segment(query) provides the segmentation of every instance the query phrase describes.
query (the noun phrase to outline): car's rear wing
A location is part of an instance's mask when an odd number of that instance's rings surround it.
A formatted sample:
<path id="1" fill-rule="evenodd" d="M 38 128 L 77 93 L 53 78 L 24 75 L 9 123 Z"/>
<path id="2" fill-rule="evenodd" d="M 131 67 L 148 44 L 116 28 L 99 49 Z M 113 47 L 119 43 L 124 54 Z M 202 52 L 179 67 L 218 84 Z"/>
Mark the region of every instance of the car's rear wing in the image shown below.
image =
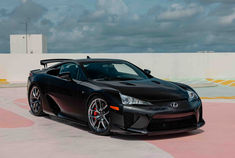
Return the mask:
<path id="1" fill-rule="evenodd" d="M 41 59 L 40 64 L 44 66 L 44 68 L 46 68 L 48 63 L 62 62 L 69 60 L 72 60 L 70 59 L 44 59 L 46 60 L 42 60 Z"/>

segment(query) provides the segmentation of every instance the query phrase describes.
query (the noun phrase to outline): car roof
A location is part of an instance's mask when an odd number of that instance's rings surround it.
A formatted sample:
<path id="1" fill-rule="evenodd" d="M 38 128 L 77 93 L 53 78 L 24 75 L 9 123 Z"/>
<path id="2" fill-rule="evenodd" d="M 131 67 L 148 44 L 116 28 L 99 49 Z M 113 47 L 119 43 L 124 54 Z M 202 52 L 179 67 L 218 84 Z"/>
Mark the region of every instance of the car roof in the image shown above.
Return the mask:
<path id="1" fill-rule="evenodd" d="M 126 61 L 124 60 L 118 59 L 114 59 L 100 58 L 89 58 L 87 59 L 76 59 L 74 60 L 78 62 L 78 63 L 93 62 L 108 62 L 112 61 L 116 62 L 121 61 Z"/>
<path id="2" fill-rule="evenodd" d="M 88 58 L 84 59 L 62 59 L 62 61 L 58 63 L 52 65 L 47 68 L 52 68 L 60 65 L 65 63 L 72 62 L 77 62 L 78 64 L 93 62 L 118 62 L 122 61 L 120 62 L 125 62 L 125 60 L 118 59 L 114 59 L 100 58 Z M 56 59 L 51 59 L 54 60 Z"/>

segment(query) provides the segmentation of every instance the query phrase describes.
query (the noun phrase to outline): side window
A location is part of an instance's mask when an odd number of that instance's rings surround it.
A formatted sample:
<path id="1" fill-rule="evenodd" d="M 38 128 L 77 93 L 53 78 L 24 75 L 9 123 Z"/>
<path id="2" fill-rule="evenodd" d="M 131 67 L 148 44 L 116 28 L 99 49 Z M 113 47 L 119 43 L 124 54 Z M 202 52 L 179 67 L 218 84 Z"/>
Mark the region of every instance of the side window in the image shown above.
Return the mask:
<path id="1" fill-rule="evenodd" d="M 74 63 L 68 63 L 61 65 L 61 66 L 59 74 L 65 73 L 68 72 L 71 74 L 72 79 L 77 79 L 78 73 L 78 69 L 79 71 L 78 66 L 78 65 Z"/>
<path id="2" fill-rule="evenodd" d="M 48 70 L 47 73 L 48 74 L 55 76 L 58 76 L 60 71 L 60 66 L 56 66 L 58 67 L 54 67 Z"/>

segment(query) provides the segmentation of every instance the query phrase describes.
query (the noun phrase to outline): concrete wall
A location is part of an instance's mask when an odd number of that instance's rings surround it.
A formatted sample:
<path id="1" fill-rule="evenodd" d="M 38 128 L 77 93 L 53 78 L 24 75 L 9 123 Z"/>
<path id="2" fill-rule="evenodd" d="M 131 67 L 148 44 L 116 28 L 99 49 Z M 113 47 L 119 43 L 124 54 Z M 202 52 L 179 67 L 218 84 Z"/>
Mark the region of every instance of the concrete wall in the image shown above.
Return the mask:
<path id="1" fill-rule="evenodd" d="M 71 58 L 75 59 L 84 58 L 88 55 L 92 58 L 115 58 L 124 59 L 129 61 L 133 63 L 142 68 L 146 68 L 151 70 L 153 75 L 160 78 L 178 79 L 213 78 L 218 78 L 235 79 L 235 53 L 120 53 L 96 54 L 79 53 L 75 54 L 0 54 L 0 79 L 4 78 L 11 82 L 17 81 L 22 82 L 26 82 L 28 74 L 30 70 L 34 69 L 43 68 L 39 63 L 41 59 L 56 58 Z"/>

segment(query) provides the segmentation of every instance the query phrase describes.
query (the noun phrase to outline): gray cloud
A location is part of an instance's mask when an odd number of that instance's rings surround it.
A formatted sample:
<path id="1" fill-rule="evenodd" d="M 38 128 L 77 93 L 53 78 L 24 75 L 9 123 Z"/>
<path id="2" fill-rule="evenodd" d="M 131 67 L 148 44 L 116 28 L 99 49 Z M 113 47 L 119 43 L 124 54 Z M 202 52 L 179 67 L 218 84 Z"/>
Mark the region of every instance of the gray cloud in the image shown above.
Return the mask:
<path id="1" fill-rule="evenodd" d="M 16 7 L 10 14 L 10 18 L 15 19 L 13 20 L 21 21 L 27 19 L 25 18 L 29 18 L 32 21 L 36 21 L 40 19 L 42 16 L 47 10 L 47 9 L 36 3 L 30 0 L 26 0 L 28 1 L 22 2 L 22 4 Z"/>
<path id="2" fill-rule="evenodd" d="M 172 1 L 168 0 L 169 5 L 161 5 L 157 4 L 148 9 L 145 14 L 141 14 L 130 12 L 127 4 L 122 0 L 97 0 L 95 9 L 88 9 L 81 5 L 74 6 L 50 7 L 46 8 L 35 2 L 29 0 L 17 6 L 11 13 L 5 9 L 0 9 L 0 19 L 0 51 L 4 51 L 9 50 L 9 34 L 16 33 L 24 33 L 24 26 L 22 23 L 26 18 L 30 18 L 29 33 L 44 33 L 48 38 L 48 46 L 49 52 L 187 52 L 207 50 L 218 51 L 235 51 L 235 47 L 234 43 L 235 39 L 235 2 L 229 1 L 212 1 L 208 0 L 202 1 L 188 0 L 182 1 L 176 0 Z"/>
<path id="3" fill-rule="evenodd" d="M 184 6 L 180 4 L 173 4 L 169 6 L 166 10 L 157 15 L 157 19 L 164 20 L 177 20 L 186 18 L 190 18 L 195 15 L 198 14 L 203 11 L 203 7 L 197 5 L 193 3 L 189 4 L 185 6 Z"/>
<path id="4" fill-rule="evenodd" d="M 234 0 L 198 0 L 202 3 L 234 3 Z"/>
<path id="5" fill-rule="evenodd" d="M 0 17 L 4 17 L 8 15 L 8 13 L 7 9 L 3 8 L 1 9 L 0 10 Z"/>

